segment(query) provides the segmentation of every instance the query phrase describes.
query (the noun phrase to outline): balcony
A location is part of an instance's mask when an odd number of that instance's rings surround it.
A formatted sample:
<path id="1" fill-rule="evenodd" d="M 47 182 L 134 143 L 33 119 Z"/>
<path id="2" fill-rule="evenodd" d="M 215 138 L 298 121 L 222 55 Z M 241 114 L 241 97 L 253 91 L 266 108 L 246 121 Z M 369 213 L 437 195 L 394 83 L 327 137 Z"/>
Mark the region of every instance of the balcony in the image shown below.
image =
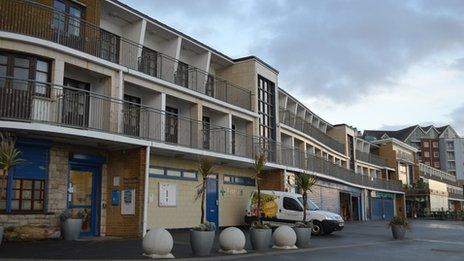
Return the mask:
<path id="1" fill-rule="evenodd" d="M 300 117 L 297 116 L 293 113 L 287 110 L 280 108 L 280 122 L 285 124 L 312 137 L 322 143 L 333 149 L 338 152 L 343 154 L 345 153 L 345 149 L 344 145 L 335 140 L 328 135 L 322 131 L 313 126 L 310 122 L 306 121 Z"/>
<path id="2" fill-rule="evenodd" d="M 169 144 L 175 146 L 206 150 L 228 155 L 234 155 L 252 159 L 256 152 L 264 149 L 269 162 L 311 171 L 323 174 L 356 184 L 377 188 L 401 191 L 401 181 L 385 180 L 361 175 L 318 156 L 306 153 L 302 150 L 271 141 L 256 137 L 227 128 L 199 121 L 162 110 L 156 109 L 140 104 L 113 98 L 85 90 L 48 83 L 4 77 L 0 77 L 0 120 L 9 121 L 34 122 L 77 129 L 98 131 Z M 110 115 L 120 115 L 120 117 L 110 117 Z"/>
<path id="3" fill-rule="evenodd" d="M 410 154 L 406 153 L 402 151 L 396 151 L 396 158 L 402 160 L 407 161 L 413 163 L 414 163 L 414 156 Z"/>
<path id="4" fill-rule="evenodd" d="M 372 164 L 378 166 L 384 167 L 388 167 L 388 165 L 385 159 L 380 157 L 377 155 L 356 150 L 356 159 L 364 162 Z"/>
<path id="5" fill-rule="evenodd" d="M 168 56 L 145 47 L 134 42 L 111 33 L 85 21 L 34 2 L 18 0 L 0 0 L 0 8 L 2 12 L 0 19 L 0 30 L 34 37 L 54 42 L 59 44 L 126 67 L 200 93 L 250 111 L 252 92 L 221 78 Z"/>
<path id="6" fill-rule="evenodd" d="M 457 199 L 464 199 L 464 195 L 461 193 L 448 193 L 448 197 L 450 198 Z"/>

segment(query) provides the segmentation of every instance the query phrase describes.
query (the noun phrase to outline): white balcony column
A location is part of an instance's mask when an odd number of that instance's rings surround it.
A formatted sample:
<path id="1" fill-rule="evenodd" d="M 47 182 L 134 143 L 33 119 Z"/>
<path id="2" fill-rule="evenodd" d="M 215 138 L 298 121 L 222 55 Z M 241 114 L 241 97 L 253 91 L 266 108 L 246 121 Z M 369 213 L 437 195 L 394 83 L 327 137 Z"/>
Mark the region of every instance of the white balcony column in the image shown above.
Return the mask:
<path id="1" fill-rule="evenodd" d="M 52 83 L 55 84 L 59 85 L 63 85 L 64 77 L 65 64 L 63 60 L 56 59 L 54 62 L 52 70 Z"/>
<path id="2" fill-rule="evenodd" d="M 164 92 L 159 95 L 160 103 L 159 101 L 161 113 L 160 118 L 160 139 L 161 141 L 165 141 L 165 134 L 166 120 L 166 116 L 164 113 L 166 109 L 166 92 L 165 94 Z"/>
<path id="3" fill-rule="evenodd" d="M 51 98 L 58 101 L 58 97 L 60 97 L 63 93 L 62 87 L 64 79 L 65 64 L 63 60 L 55 59 L 52 68 L 52 77 L 51 82 L 56 85 L 52 87 L 51 92 Z M 49 108 L 47 112 L 42 112 L 45 117 L 41 120 L 57 122 L 61 121 L 61 116 L 62 110 L 60 106 L 62 105 L 61 102 L 54 103 L 50 102 L 49 104 Z M 39 111 L 34 105 L 34 112 L 33 114 L 35 119 Z M 54 107 L 53 104 L 57 104 Z"/>
<path id="4" fill-rule="evenodd" d="M 178 37 L 175 41 L 173 48 L 175 48 L 175 54 L 174 58 L 178 61 L 180 58 L 180 54 L 182 46 L 182 38 L 180 37 Z M 179 63 L 175 62 L 173 68 L 173 72 L 174 74 L 177 70 L 178 64 Z"/>
<path id="5" fill-rule="evenodd" d="M 226 138 L 227 148 L 226 153 L 231 154 L 232 154 L 233 150 L 232 149 L 233 142 L 232 144 L 232 128 L 233 121 L 232 114 L 230 113 L 228 114 L 227 115 L 227 120 L 228 120 L 227 124 L 227 128 L 231 131 L 227 131 L 226 134 Z"/>
<path id="6" fill-rule="evenodd" d="M 111 88 L 117 88 L 117 92 L 113 92 L 116 96 L 115 98 L 121 101 L 124 99 L 124 75 L 122 70 L 120 70 L 118 74 L 118 77 L 116 81 L 112 80 L 111 82 L 113 83 L 113 82 L 117 84 L 118 85 L 112 85 Z M 123 133 L 123 106 L 124 106 L 122 102 L 120 102 L 114 109 L 116 110 L 117 120 L 117 132 L 119 133 Z M 113 97 L 115 95 L 109 95 Z"/>
<path id="7" fill-rule="evenodd" d="M 140 23 L 140 33 L 139 35 L 138 44 L 142 46 L 144 45 L 144 42 L 146 30 L 147 21 L 144 18 Z M 139 48 L 138 50 L 137 57 L 141 57 L 142 55 L 142 48 Z"/>

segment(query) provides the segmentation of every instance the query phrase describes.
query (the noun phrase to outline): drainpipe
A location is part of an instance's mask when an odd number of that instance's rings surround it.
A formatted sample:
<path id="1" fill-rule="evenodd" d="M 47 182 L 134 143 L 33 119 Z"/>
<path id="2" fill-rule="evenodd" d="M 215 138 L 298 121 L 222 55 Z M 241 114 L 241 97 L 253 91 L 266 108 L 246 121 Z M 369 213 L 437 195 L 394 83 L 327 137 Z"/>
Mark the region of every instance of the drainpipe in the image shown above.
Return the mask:
<path id="1" fill-rule="evenodd" d="M 148 206 L 148 197 L 149 189 L 148 191 L 149 183 L 149 176 L 150 156 L 150 146 L 146 146 L 146 152 L 145 171 L 145 175 L 144 194 L 144 198 L 143 213 L 142 236 L 144 237 L 146 233 L 147 228 Z"/>

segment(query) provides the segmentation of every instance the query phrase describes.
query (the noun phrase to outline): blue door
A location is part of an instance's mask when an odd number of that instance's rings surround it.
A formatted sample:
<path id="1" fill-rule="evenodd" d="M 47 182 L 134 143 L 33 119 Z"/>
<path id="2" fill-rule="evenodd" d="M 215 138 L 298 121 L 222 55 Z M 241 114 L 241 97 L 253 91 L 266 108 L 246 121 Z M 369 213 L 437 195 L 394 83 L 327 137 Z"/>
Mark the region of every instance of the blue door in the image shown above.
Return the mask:
<path id="1" fill-rule="evenodd" d="M 394 214 L 394 204 L 393 199 L 385 198 L 384 199 L 384 219 L 387 220 L 391 220 L 393 218 Z"/>
<path id="2" fill-rule="evenodd" d="M 218 222 L 218 185 L 217 178 L 209 178 L 207 183 L 206 194 L 206 220 L 215 224 L 217 229 L 219 223 Z"/>
<path id="3" fill-rule="evenodd" d="M 75 214 L 80 213 L 83 215 L 82 219 L 83 219 L 81 236 L 99 236 L 99 220 L 100 190 L 100 170 L 98 167 L 78 164 L 71 164 L 70 169 L 68 189 L 68 208 Z"/>

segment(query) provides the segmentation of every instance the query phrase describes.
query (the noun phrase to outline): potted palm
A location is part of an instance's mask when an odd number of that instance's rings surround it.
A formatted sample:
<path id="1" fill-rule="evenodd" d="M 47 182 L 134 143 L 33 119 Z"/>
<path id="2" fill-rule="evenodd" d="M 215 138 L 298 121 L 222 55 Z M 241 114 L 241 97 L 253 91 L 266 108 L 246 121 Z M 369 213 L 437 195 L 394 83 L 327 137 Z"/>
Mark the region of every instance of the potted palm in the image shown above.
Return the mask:
<path id="1" fill-rule="evenodd" d="M 408 220 L 405 218 L 401 216 L 395 216 L 388 224 L 388 225 L 391 229 L 392 233 L 394 239 L 398 239 L 400 240 L 404 239 L 404 238 L 406 231 L 410 229 L 410 225 Z"/>
<path id="2" fill-rule="evenodd" d="M 258 250 L 262 250 L 268 248 L 270 244 L 272 233 L 271 228 L 262 222 L 261 191 L 260 182 L 262 173 L 264 169 L 266 162 L 266 157 L 262 149 L 255 157 L 254 161 L 253 168 L 255 172 L 255 176 L 257 189 L 257 218 L 256 222 L 253 222 L 250 231 L 250 238 L 253 249 Z"/>
<path id="3" fill-rule="evenodd" d="M 85 213 L 83 210 L 79 211 L 73 214 L 72 210 L 66 209 L 61 213 L 59 217 L 61 222 L 61 228 L 64 240 L 73 241 L 78 239 L 80 235 L 82 228 L 82 224 Z"/>
<path id="4" fill-rule="evenodd" d="M 311 237 L 312 222 L 308 220 L 307 216 L 308 204 L 308 191 L 312 191 L 312 187 L 317 183 L 317 177 L 306 174 L 300 173 L 295 176 L 295 185 L 300 191 L 302 195 L 303 205 L 304 205 L 303 210 L 303 218 L 302 222 L 295 223 L 294 229 L 297 236 L 297 240 L 296 244 L 298 248 L 304 248 L 309 246 L 309 242 Z"/>
<path id="5" fill-rule="evenodd" d="M 213 161 L 208 158 L 200 158 L 198 166 L 198 172 L 202 182 L 198 185 L 195 196 L 195 200 L 201 200 L 201 218 L 200 225 L 194 228 L 190 232 L 190 242 L 192 250 L 195 255 L 202 256 L 208 255 L 211 251 L 214 242 L 215 234 L 215 224 L 205 221 L 205 201 L 206 189 L 209 176 L 213 169 Z"/>
<path id="6" fill-rule="evenodd" d="M 8 174 L 10 169 L 18 164 L 24 160 L 19 157 L 21 153 L 16 147 L 16 143 L 14 138 L 7 134 L 0 133 L 0 157 L 1 177 L 0 192 L 0 201 L 6 200 L 6 191 L 8 178 Z M 4 227 L 0 225 L 0 244 L 2 243 L 4 231 Z"/>

